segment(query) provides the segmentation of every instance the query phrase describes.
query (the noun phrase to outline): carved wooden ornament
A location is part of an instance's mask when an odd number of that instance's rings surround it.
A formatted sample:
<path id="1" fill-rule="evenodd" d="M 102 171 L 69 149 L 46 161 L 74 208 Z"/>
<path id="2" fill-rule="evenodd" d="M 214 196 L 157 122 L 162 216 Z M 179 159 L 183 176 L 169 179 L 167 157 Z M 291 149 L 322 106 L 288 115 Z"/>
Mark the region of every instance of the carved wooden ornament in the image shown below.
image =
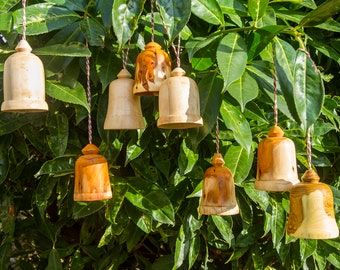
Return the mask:
<path id="1" fill-rule="evenodd" d="M 166 79 L 170 77 L 171 73 L 171 63 L 168 54 L 162 50 L 160 45 L 155 42 L 151 42 L 146 45 L 144 50 L 139 54 L 136 60 L 135 81 L 134 80 L 133 92 L 135 95 L 154 96 L 158 95 L 160 84 Z"/>
<path id="2" fill-rule="evenodd" d="M 99 150 L 94 144 L 87 144 L 82 150 L 83 155 L 78 158 L 75 164 L 75 176 L 74 197 L 74 201 L 93 201 L 109 199 L 112 197 L 112 193 L 110 184 L 110 180 L 108 170 L 108 165 L 106 160 L 103 156 L 98 154 Z"/>
<path id="3" fill-rule="evenodd" d="M 274 191 L 274 192 L 290 190 L 293 186 L 299 182 L 297 171 L 295 146 L 292 140 L 282 137 L 284 133 L 280 127 L 274 125 L 268 133 L 269 137 L 264 139 L 259 143 L 258 152 L 257 174 L 255 184 L 255 188 L 259 190 Z"/>
<path id="4" fill-rule="evenodd" d="M 133 88 L 134 80 L 130 78 L 132 77 L 128 70 L 122 69 L 117 76 L 118 78 L 110 83 L 109 90 L 108 106 L 107 111 L 106 117 L 104 123 L 104 129 L 120 129 L 124 130 L 131 129 L 140 129 L 145 127 L 144 120 L 142 114 L 141 106 L 140 101 L 140 97 L 133 94 Z"/>
<path id="5" fill-rule="evenodd" d="M 30 112 L 40 112 L 48 110 L 48 106 L 45 100 L 45 83 L 44 68 L 40 59 L 35 55 L 31 53 L 32 49 L 26 40 L 21 40 L 16 47 L 16 52 L 10 56 L 8 58 L 5 62 L 4 69 L 4 101 L 1 106 L 1 110 L 7 112 L 17 112 L 21 113 Z"/>
<path id="6" fill-rule="evenodd" d="M 206 215 L 234 215 L 239 213 L 239 208 L 236 200 L 234 180 L 231 171 L 227 168 L 223 166 L 225 163 L 221 154 L 216 153 L 211 161 L 213 166 L 207 169 L 204 175 L 202 192 L 202 196 L 199 208 L 199 213 Z"/>
<path id="7" fill-rule="evenodd" d="M 333 195 L 331 190 L 328 185 L 319 182 L 319 176 L 312 169 L 308 169 L 302 177 L 303 182 L 296 185 L 290 190 L 290 211 L 286 229 L 287 234 L 298 238 L 317 239 L 327 239 L 339 237 L 339 230 L 335 221 L 333 201 Z"/>

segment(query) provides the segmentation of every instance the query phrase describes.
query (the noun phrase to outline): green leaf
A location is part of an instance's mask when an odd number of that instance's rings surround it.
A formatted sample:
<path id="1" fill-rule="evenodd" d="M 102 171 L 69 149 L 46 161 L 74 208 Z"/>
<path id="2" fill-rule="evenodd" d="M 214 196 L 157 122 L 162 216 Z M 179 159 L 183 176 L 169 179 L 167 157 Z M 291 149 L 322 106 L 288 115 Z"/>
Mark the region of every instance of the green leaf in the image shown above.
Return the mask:
<path id="1" fill-rule="evenodd" d="M 26 10 L 27 24 L 27 35 L 36 35 L 50 32 L 54 30 L 60 29 L 80 19 L 82 17 L 75 12 L 63 7 L 57 6 L 52 5 L 48 3 L 43 3 L 27 6 Z M 13 12 L 13 28 L 22 34 L 22 9 L 19 9 Z"/>
<path id="2" fill-rule="evenodd" d="M 245 43 L 242 37 L 237 33 L 230 33 L 223 38 L 220 43 L 217 49 L 217 54 L 216 54 L 218 66 L 224 79 L 224 83 L 225 87 L 229 87 L 230 84 L 240 78 L 245 70 L 247 62 L 247 48 Z"/>
<path id="3" fill-rule="evenodd" d="M 259 90 L 258 87 L 256 80 L 252 77 L 246 72 L 244 72 L 242 76 L 237 80 L 230 85 L 227 89 L 231 96 L 235 98 L 235 100 L 239 103 L 241 107 L 241 111 L 244 111 L 246 104 L 250 101 L 256 98 Z"/>
<path id="4" fill-rule="evenodd" d="M 145 180 L 141 178 L 134 177 L 130 177 L 126 179 L 129 189 L 126 194 L 126 198 L 134 205 L 149 214 L 157 221 L 167 224 L 174 224 L 174 210 L 170 201 L 164 191 L 149 181 Z"/>
<path id="5" fill-rule="evenodd" d="M 318 25 L 324 22 L 340 11 L 340 2 L 337 0 L 327 0 L 315 9 L 307 14 L 300 22 L 299 25 L 301 27 L 309 27 L 313 26 Z"/>
<path id="6" fill-rule="evenodd" d="M 73 217 L 74 219 L 78 219 L 86 217 L 95 213 L 102 209 L 105 205 L 105 202 L 103 201 L 94 201 L 92 202 L 77 202 L 74 204 L 73 213 Z"/>
<path id="7" fill-rule="evenodd" d="M 208 0 L 210 1 L 202 0 L 191 0 L 191 10 L 196 16 L 205 21 L 211 24 L 218 25 L 223 25 L 224 23 L 224 17 L 221 9 L 217 1 L 215 0 Z"/>
<path id="8" fill-rule="evenodd" d="M 200 252 L 200 238 L 198 235 L 191 240 L 189 249 L 188 253 L 189 263 L 189 269 L 191 269 L 196 261 Z"/>
<path id="9" fill-rule="evenodd" d="M 46 268 L 46 270 L 62 270 L 63 268 L 61 261 L 61 260 L 58 250 L 53 247 L 50 252 L 48 258 L 48 264 Z"/>
<path id="10" fill-rule="evenodd" d="M 87 109 L 88 113 L 89 112 L 89 108 L 86 95 L 85 90 L 81 84 L 77 83 L 76 87 L 72 89 L 72 88 L 59 84 L 59 83 L 47 80 L 46 83 L 46 91 L 49 96 L 67 103 L 77 104 L 82 106 Z"/>
<path id="11" fill-rule="evenodd" d="M 9 172 L 10 165 L 9 156 L 8 146 L 10 145 L 11 141 L 11 136 L 3 136 L 1 137 L 0 146 L 0 184 L 2 184 L 6 179 Z"/>
<path id="12" fill-rule="evenodd" d="M 237 146 L 231 145 L 228 149 L 224 157 L 224 159 L 226 162 L 225 166 L 228 167 L 231 171 L 234 178 L 235 184 L 239 184 L 246 179 L 253 164 L 254 154 L 253 152 L 247 153 L 245 149 L 241 146 Z"/>
<path id="13" fill-rule="evenodd" d="M 115 0 L 113 4 L 112 12 L 113 28 L 115 34 L 118 40 L 119 49 L 121 49 L 126 42 L 131 38 L 138 25 L 138 21 L 141 14 L 143 10 L 146 0 Z"/>
<path id="14" fill-rule="evenodd" d="M 35 203 L 36 203 L 39 210 L 39 212 L 42 218 L 46 217 L 45 216 L 45 211 L 48 205 L 48 200 L 50 197 L 59 178 L 47 177 L 46 176 L 41 178 L 35 192 Z"/>
<path id="15" fill-rule="evenodd" d="M 114 0 L 98 0 L 97 3 L 98 11 L 99 9 L 105 28 L 110 28 L 112 25 L 112 9 Z"/>
<path id="16" fill-rule="evenodd" d="M 0 31 L 10 32 L 11 27 L 12 23 L 12 14 L 11 12 L 1 13 L 1 10 L 0 13 Z"/>
<path id="17" fill-rule="evenodd" d="M 201 50 L 213 43 L 220 37 L 218 36 L 213 36 L 211 37 L 199 37 L 191 38 L 185 43 L 185 47 L 187 51 L 189 60 L 191 60 L 196 53 Z"/>
<path id="18" fill-rule="evenodd" d="M 286 217 L 284 209 L 280 203 L 278 201 L 274 200 L 270 200 L 271 216 L 271 224 L 270 224 L 272 235 L 273 246 L 276 248 L 281 244 L 281 240 L 284 236 L 285 235 Z"/>
<path id="19" fill-rule="evenodd" d="M 19 0 L 0 0 L 0 14 L 5 13 L 9 11 L 15 6 L 18 4 Z"/>
<path id="20" fill-rule="evenodd" d="M 65 156 L 61 157 L 58 157 L 54 159 L 45 162 L 35 176 L 39 176 L 47 174 L 53 176 L 59 176 L 73 174 L 74 172 L 74 167 L 76 159 L 76 156 Z"/>
<path id="21" fill-rule="evenodd" d="M 255 22 L 255 25 L 264 14 L 266 11 L 269 1 L 270 0 L 248 0 L 248 11 L 252 18 Z"/>
<path id="22" fill-rule="evenodd" d="M 181 146 L 179 155 L 178 160 L 178 164 L 181 176 L 182 175 L 184 175 L 192 171 L 193 168 L 198 159 L 198 154 L 194 153 L 191 149 L 188 148 L 185 142 L 185 140 L 183 140 Z"/>
<path id="23" fill-rule="evenodd" d="M 298 49 L 297 53 L 294 70 L 294 97 L 296 109 L 298 113 L 302 128 L 306 134 L 308 128 L 314 123 L 319 116 L 323 105 L 324 97 L 324 87 L 321 75 L 317 69 L 314 63 L 308 54 L 304 51 Z"/>
<path id="24" fill-rule="evenodd" d="M 250 153 L 252 142 L 252 135 L 248 121 L 246 119 L 240 111 L 234 106 L 230 104 L 225 101 L 223 101 L 220 110 L 221 115 L 225 124 L 227 128 L 231 129 L 233 132 L 235 140 L 249 153 Z"/>
<path id="25" fill-rule="evenodd" d="M 90 46 L 103 46 L 105 35 L 105 28 L 100 23 L 93 19 L 88 17 L 86 18 L 80 22 L 80 28 L 82 32 L 83 32 L 85 37 L 88 41 Z"/>
<path id="26" fill-rule="evenodd" d="M 54 156 L 62 156 L 65 152 L 68 143 L 69 127 L 68 119 L 66 115 L 64 113 L 58 114 L 54 113 L 54 114 L 49 113 L 47 118 L 46 125 L 49 131 L 49 135 L 47 137 L 48 144 Z"/>
<path id="27" fill-rule="evenodd" d="M 302 260 L 303 262 L 315 252 L 317 248 L 317 240 L 311 239 L 305 240 L 307 239 L 299 239 L 300 249 L 301 262 Z"/>
<path id="28" fill-rule="evenodd" d="M 0 136 L 11 133 L 20 128 L 32 122 L 32 119 L 28 116 L 31 116 L 31 114 L 22 116 L 17 114 L 0 113 Z"/>
<path id="29" fill-rule="evenodd" d="M 33 50 L 33 53 L 37 55 L 43 55 L 60 56 L 81 57 L 88 57 L 92 56 L 90 51 L 84 44 L 80 43 L 72 43 L 70 44 L 58 44 L 42 47 L 38 49 Z"/>
<path id="30" fill-rule="evenodd" d="M 234 239 L 234 236 L 232 230 L 232 219 L 229 217 L 225 217 L 212 215 L 211 217 L 216 227 L 220 233 L 222 237 L 228 244 L 229 245 L 231 245 L 232 239 Z"/>
<path id="31" fill-rule="evenodd" d="M 218 2 L 221 8 L 223 13 L 229 15 L 235 15 L 246 16 L 248 11 L 247 10 L 242 1 L 243 0 L 218 0 Z"/>

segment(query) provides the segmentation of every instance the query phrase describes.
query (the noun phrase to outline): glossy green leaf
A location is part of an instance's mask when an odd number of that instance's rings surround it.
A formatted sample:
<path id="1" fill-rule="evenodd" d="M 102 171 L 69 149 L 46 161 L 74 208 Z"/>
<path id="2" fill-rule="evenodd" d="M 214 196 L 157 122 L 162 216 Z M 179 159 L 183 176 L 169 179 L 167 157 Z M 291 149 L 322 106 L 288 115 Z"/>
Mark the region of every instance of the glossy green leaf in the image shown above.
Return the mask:
<path id="1" fill-rule="evenodd" d="M 129 189 L 126 194 L 126 198 L 134 205 L 139 208 L 143 210 L 150 215 L 157 221 L 167 224 L 173 224 L 174 220 L 174 210 L 170 201 L 164 191 L 149 181 L 139 178 L 135 177 L 131 177 L 126 179 L 127 184 L 129 185 Z"/>
<path id="2" fill-rule="evenodd" d="M 88 113 L 89 112 L 89 108 L 86 95 L 85 90 L 81 84 L 77 83 L 76 87 L 72 89 L 72 88 L 62 85 L 56 82 L 46 80 L 46 92 L 49 96 L 67 103 L 77 104 L 82 106 L 87 109 Z"/>
<path id="3" fill-rule="evenodd" d="M 223 25 L 224 23 L 224 17 L 221 9 L 217 1 L 215 0 L 206 1 L 204 0 L 191 0 L 191 11 L 198 17 L 207 22 L 211 24 L 218 25 Z"/>
<path id="4" fill-rule="evenodd" d="M 0 146 L 0 184 L 2 184 L 6 179 L 9 172 L 10 166 L 9 154 L 8 149 L 8 145 L 10 145 L 11 141 L 11 137 L 9 136 L 3 136 L 1 137 Z"/>
<path id="5" fill-rule="evenodd" d="M 332 16 L 340 11 L 340 4 L 338 0 L 327 0 L 315 9 L 309 13 L 300 21 L 299 26 L 302 27 L 309 27 L 317 25 L 322 23 L 332 17 Z"/>
<path id="6" fill-rule="evenodd" d="M 55 157 L 61 156 L 64 154 L 68 143 L 69 127 L 68 120 L 67 116 L 63 113 L 59 114 L 50 114 L 48 115 L 46 125 L 49 131 L 49 135 L 47 136 L 47 140 L 50 148 Z"/>
<path id="7" fill-rule="evenodd" d="M 99 10 L 103 21 L 103 25 L 107 28 L 110 28 L 112 25 L 112 9 L 114 0 L 98 0 L 97 2 L 98 10 Z"/>
<path id="8" fill-rule="evenodd" d="M 220 113 L 227 128 L 231 129 L 233 132 L 235 140 L 249 153 L 251 149 L 252 141 L 252 135 L 248 121 L 246 119 L 237 107 L 233 106 L 225 101 L 223 101 L 220 109 Z"/>
<path id="9" fill-rule="evenodd" d="M 234 180 L 236 184 L 239 184 L 246 179 L 253 164 L 254 154 L 253 152 L 247 153 L 247 151 L 241 146 L 237 146 L 231 145 L 228 149 L 224 157 L 225 163 L 226 161 L 225 166 L 229 168 L 233 174 Z"/>
<path id="10" fill-rule="evenodd" d="M 36 176 L 46 175 L 45 174 L 53 176 L 59 176 L 73 174 L 74 172 L 74 167 L 76 159 L 76 156 L 65 156 L 63 157 L 58 157 L 54 159 L 45 162 L 37 173 Z"/>
<path id="11" fill-rule="evenodd" d="M 168 34 L 170 35 L 170 41 L 174 40 L 178 35 L 187 23 L 190 17 L 191 11 L 191 1 L 187 0 L 188 1 L 165 0 L 158 0 L 158 6 L 164 20 L 164 22 L 168 30 Z"/>
<path id="12" fill-rule="evenodd" d="M 294 95 L 295 105 L 301 122 L 301 126 L 304 131 L 307 132 L 307 130 L 316 120 L 320 114 L 322 108 L 324 97 L 324 87 L 321 75 L 319 70 L 317 70 L 315 64 L 307 53 L 301 50 L 298 50 L 296 59 L 293 76 L 294 76 Z"/>
<path id="13" fill-rule="evenodd" d="M 264 14 L 266 11 L 269 1 L 270 0 L 248 0 L 248 11 L 252 18 L 255 22 L 255 25 Z"/>
<path id="14" fill-rule="evenodd" d="M 10 32 L 11 27 L 12 23 L 12 13 L 9 12 L 3 13 L 2 14 L 0 10 L 0 31 Z"/>
<path id="15" fill-rule="evenodd" d="M 301 239 L 299 240 L 300 248 L 300 252 L 301 260 L 304 261 L 314 253 L 317 248 L 317 240 L 313 239 L 305 240 L 307 239 Z"/>
<path id="16" fill-rule="evenodd" d="M 105 29 L 100 23 L 93 19 L 89 18 L 86 18 L 80 22 L 80 28 L 84 34 L 85 38 L 86 38 L 91 46 L 103 46 L 104 42 L 105 34 Z"/>
<path id="17" fill-rule="evenodd" d="M 248 56 L 247 55 L 247 48 L 245 42 L 241 36 L 237 33 L 230 33 L 223 38 L 220 43 L 217 49 L 217 54 L 216 54 L 218 66 L 224 79 L 224 84 L 227 88 L 233 82 L 240 78 L 245 70 L 246 65 Z"/>
<path id="18" fill-rule="evenodd" d="M 216 215 L 212 216 L 211 217 L 216 227 L 222 236 L 222 238 L 229 244 L 227 245 L 231 245 L 232 240 L 234 237 L 232 230 L 232 220 L 230 217 L 214 216 Z"/>
<path id="19" fill-rule="evenodd" d="M 19 0 L 0 0 L 0 14 L 5 13 L 9 11 L 16 5 L 19 3 Z"/>
<path id="20" fill-rule="evenodd" d="M 223 13 L 226 14 L 231 15 L 235 15 L 246 16 L 248 11 L 247 12 L 247 8 L 246 8 L 241 0 L 218 0 L 218 2 L 221 8 Z"/>
<path id="21" fill-rule="evenodd" d="M 73 209 L 73 217 L 74 219 L 78 219 L 86 217 L 95 213 L 102 209 L 105 205 L 105 202 L 103 201 L 95 201 L 91 202 L 76 202 Z"/>
<path id="22" fill-rule="evenodd" d="M 61 261 L 61 260 L 58 250 L 53 247 L 50 252 L 48 258 L 48 264 L 46 268 L 46 270 L 62 270 L 63 268 Z"/>
<path id="23" fill-rule="evenodd" d="M 198 51 L 203 50 L 203 49 L 211 44 L 219 38 L 219 36 L 212 36 L 212 37 L 205 38 L 207 37 L 197 37 L 189 39 L 185 44 L 185 48 L 186 48 L 188 54 L 189 60 L 193 58 L 193 57 Z"/>
<path id="24" fill-rule="evenodd" d="M 181 145 L 180 152 L 178 158 L 178 164 L 181 176 L 182 175 L 184 175 L 192 171 L 193 168 L 198 159 L 198 154 L 193 151 L 187 147 L 185 140 L 183 140 Z"/>
<path id="25" fill-rule="evenodd" d="M 50 32 L 54 30 L 60 29 L 80 19 L 82 17 L 75 12 L 63 7 L 59 6 L 55 6 L 48 3 L 42 3 L 40 4 L 30 5 L 26 7 L 27 25 L 27 35 L 36 35 Z M 22 8 L 13 12 L 13 28 L 22 34 Z"/>
<path id="26" fill-rule="evenodd" d="M 273 200 L 270 201 L 271 215 L 271 224 L 270 224 L 272 236 L 273 245 L 276 249 L 281 243 L 281 239 L 285 236 L 286 230 L 285 232 L 286 226 L 286 217 L 285 212 L 280 202 Z"/>
<path id="27" fill-rule="evenodd" d="M 191 269 L 196 261 L 200 253 L 200 244 L 201 246 L 200 237 L 198 236 L 196 236 L 191 240 L 189 249 L 188 253 L 189 263 L 189 269 Z"/>
<path id="28" fill-rule="evenodd" d="M 230 85 L 227 89 L 231 96 L 235 98 L 235 100 L 239 103 L 241 107 L 241 111 L 244 111 L 246 104 L 250 101 L 256 98 L 259 90 L 258 87 L 256 80 L 252 77 L 246 72 L 241 76 L 241 77 Z"/>
<path id="29" fill-rule="evenodd" d="M 32 118 L 31 120 L 30 117 L 26 116 L 22 117 L 22 116 L 16 114 L 0 113 L 0 136 L 11 133 L 25 125 L 32 122 Z"/>
<path id="30" fill-rule="evenodd" d="M 50 197 L 58 180 L 58 178 L 50 177 L 46 177 L 46 176 L 41 178 L 37 187 L 35 194 L 35 202 L 43 219 L 44 215 L 45 217 L 45 211 L 48 205 L 48 200 Z"/>
<path id="31" fill-rule="evenodd" d="M 138 20 L 143 10 L 146 0 L 115 0 L 113 4 L 112 12 L 113 28 L 115 34 L 118 40 L 119 49 L 131 38 L 138 25 Z"/>
<path id="32" fill-rule="evenodd" d="M 84 44 L 80 43 L 72 43 L 67 45 L 65 44 L 59 44 L 42 47 L 33 51 L 34 54 L 39 55 L 63 56 L 78 57 L 89 57 L 91 56 L 91 52 L 89 50 Z"/>

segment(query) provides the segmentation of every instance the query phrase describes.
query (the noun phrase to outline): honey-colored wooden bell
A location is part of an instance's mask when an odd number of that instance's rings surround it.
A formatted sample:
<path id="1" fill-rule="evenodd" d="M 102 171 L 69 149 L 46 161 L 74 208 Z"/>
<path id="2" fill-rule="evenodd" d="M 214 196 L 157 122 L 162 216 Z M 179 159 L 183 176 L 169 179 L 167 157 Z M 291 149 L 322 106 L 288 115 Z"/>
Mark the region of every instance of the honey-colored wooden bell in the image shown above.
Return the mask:
<path id="1" fill-rule="evenodd" d="M 207 169 L 204 175 L 202 192 L 202 196 L 199 208 L 199 212 L 204 215 L 234 215 L 239 213 L 239 208 L 236 200 L 234 180 L 231 172 L 228 168 L 224 167 L 225 161 L 220 153 L 216 153 L 211 161 L 213 166 Z"/>
<path id="2" fill-rule="evenodd" d="M 74 197 L 74 201 L 93 201 L 109 199 L 112 197 L 112 193 L 110 184 L 110 180 L 108 170 L 108 166 L 107 161 L 104 156 L 98 154 L 99 150 L 98 147 L 93 144 L 87 144 L 82 150 L 83 155 L 78 158 L 75 164 L 75 176 Z"/>
<path id="3" fill-rule="evenodd" d="M 280 127 L 274 125 L 268 133 L 269 137 L 264 139 L 259 143 L 258 152 L 257 174 L 255 184 L 255 188 L 259 190 L 274 191 L 274 192 L 285 191 L 289 191 L 293 186 L 299 182 L 297 171 L 295 146 L 292 140 L 282 137 L 284 133 Z"/>
<path id="4" fill-rule="evenodd" d="M 156 125 L 160 128 L 169 129 L 182 129 L 199 127 L 203 126 L 203 121 L 200 115 L 200 103 L 198 87 L 194 80 L 186 76 L 185 77 L 185 72 L 182 68 L 178 67 L 171 72 L 172 77 L 168 78 L 161 84 L 159 94 L 159 118 Z"/>
<path id="5" fill-rule="evenodd" d="M 339 237 L 339 230 L 334 215 L 333 196 L 332 192 L 328 185 L 319 182 L 320 178 L 316 172 L 309 168 L 302 177 L 302 182 L 294 186 L 290 191 L 290 211 L 286 229 L 287 234 L 298 238 L 317 239 L 327 239 Z"/>
<path id="6" fill-rule="evenodd" d="M 122 69 L 117 76 L 118 78 L 110 83 L 109 90 L 108 106 L 107 111 L 106 117 L 104 123 L 104 129 L 140 129 L 145 127 L 144 120 L 142 114 L 141 106 L 140 101 L 140 97 L 133 94 L 133 88 L 134 80 L 130 78 L 132 77 L 128 70 Z"/>
<path id="7" fill-rule="evenodd" d="M 159 91 L 159 87 L 164 80 L 170 77 L 171 73 L 171 63 L 168 54 L 162 50 L 160 45 L 155 42 L 149 42 L 145 47 L 145 48 L 138 56 L 136 60 L 135 80 L 134 83 L 133 92 L 135 95 L 150 96 L 157 96 Z"/>
<path id="8" fill-rule="evenodd" d="M 22 113 L 29 112 L 40 112 L 48 110 L 48 106 L 45 100 L 45 85 L 44 68 L 40 59 L 35 55 L 31 53 L 32 49 L 26 40 L 22 39 L 15 48 L 16 52 L 10 56 L 8 58 L 5 62 L 4 69 L 4 90 L 4 101 L 1 106 L 1 110 L 5 112 L 18 112 Z"/>

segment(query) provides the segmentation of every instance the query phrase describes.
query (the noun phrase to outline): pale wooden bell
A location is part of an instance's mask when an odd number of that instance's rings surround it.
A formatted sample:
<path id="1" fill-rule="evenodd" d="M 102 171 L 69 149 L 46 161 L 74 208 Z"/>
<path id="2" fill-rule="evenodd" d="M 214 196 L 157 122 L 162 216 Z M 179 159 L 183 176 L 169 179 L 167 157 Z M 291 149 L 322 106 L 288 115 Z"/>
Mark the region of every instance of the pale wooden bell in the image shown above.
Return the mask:
<path id="1" fill-rule="evenodd" d="M 112 197 L 112 193 L 110 183 L 107 161 L 104 156 L 98 154 L 99 150 L 94 144 L 87 144 L 82 150 L 83 155 L 78 158 L 75 164 L 75 176 L 74 197 L 74 201 L 93 201 L 109 199 Z"/>
<path id="2" fill-rule="evenodd" d="M 231 172 L 228 168 L 224 167 L 225 162 L 221 154 L 216 153 L 211 161 L 213 166 L 207 169 L 204 175 L 202 191 L 202 196 L 199 208 L 199 212 L 204 215 L 234 215 L 239 213 L 239 208 L 236 200 L 234 180 Z"/>
<path id="3" fill-rule="evenodd" d="M 156 125 L 160 128 L 169 129 L 182 129 L 199 127 L 203 126 L 203 121 L 200 115 L 200 104 L 198 87 L 194 80 L 186 76 L 185 77 L 185 72 L 182 68 L 178 67 L 171 72 L 172 77 L 168 78 L 161 84 L 159 94 L 159 118 Z"/>
<path id="4" fill-rule="evenodd" d="M 287 234 L 298 238 L 317 239 L 327 239 L 339 237 L 339 230 L 334 216 L 333 195 L 331 190 L 328 185 L 319 182 L 320 179 L 316 172 L 309 168 L 302 177 L 302 182 L 293 187 L 290 192 L 290 211 L 286 229 Z"/>
<path id="5" fill-rule="evenodd" d="M 133 88 L 134 80 L 130 78 L 132 77 L 128 70 L 122 69 L 117 76 L 118 78 L 110 83 L 109 90 L 108 106 L 107 111 L 106 117 L 104 123 L 104 129 L 140 129 L 145 127 L 144 120 L 142 114 L 141 106 L 140 101 L 140 97 L 133 94 Z"/>
<path id="6" fill-rule="evenodd" d="M 16 47 L 16 52 L 10 56 L 8 58 L 5 62 L 4 69 L 4 76 L 3 80 L 4 88 L 3 90 L 4 94 L 4 101 L 1 106 L 1 110 L 5 112 L 18 112 L 22 113 L 29 112 L 40 112 L 48 110 L 48 106 L 45 100 L 45 87 L 44 68 L 40 59 L 35 55 L 31 53 L 32 49 L 26 40 L 21 40 Z"/>
<path id="7" fill-rule="evenodd" d="M 274 125 L 268 133 L 269 137 L 264 139 L 259 143 L 258 152 L 257 174 L 255 184 L 255 188 L 259 190 L 274 191 L 274 192 L 285 191 L 289 191 L 293 186 L 299 182 L 297 171 L 295 146 L 292 140 L 282 137 L 284 133 L 280 127 Z"/>
<path id="8" fill-rule="evenodd" d="M 164 80 L 170 77 L 171 73 L 171 63 L 168 54 L 162 50 L 160 45 L 155 42 L 149 42 L 145 47 L 145 48 L 138 56 L 136 60 L 135 81 L 134 80 L 133 92 L 135 95 L 152 96 L 157 96 L 159 91 L 159 87 Z"/>

